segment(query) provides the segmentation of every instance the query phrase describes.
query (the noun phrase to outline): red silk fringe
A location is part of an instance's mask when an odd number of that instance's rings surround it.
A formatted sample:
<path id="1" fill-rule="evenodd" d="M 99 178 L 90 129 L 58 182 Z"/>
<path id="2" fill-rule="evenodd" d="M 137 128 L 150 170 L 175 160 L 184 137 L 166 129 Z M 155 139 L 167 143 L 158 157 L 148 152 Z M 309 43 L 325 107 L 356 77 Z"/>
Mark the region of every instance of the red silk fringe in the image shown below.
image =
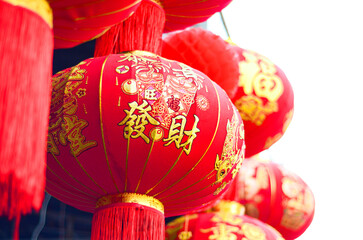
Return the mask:
<path id="1" fill-rule="evenodd" d="M 133 15 L 132 15 L 124 21 L 114 26 L 103 35 L 96 40 L 95 53 L 95 57 L 105 56 L 111 54 L 117 54 L 123 52 L 135 50 L 142 50 L 151 52 L 160 55 L 161 53 L 162 39 L 162 35 L 165 22 L 165 12 L 160 6 L 153 2 L 147 0 L 143 0 L 137 9 Z"/>
<path id="2" fill-rule="evenodd" d="M 93 216 L 92 225 L 91 240 L 135 240 L 163 240 L 165 237 L 165 221 L 164 214 L 152 208 L 133 203 L 122 203 L 118 204 L 115 204 L 104 207 L 98 208 Z"/>
<path id="3" fill-rule="evenodd" d="M 0 1 L 0 215 L 6 215 L 11 219 L 15 216 L 18 220 L 21 214 L 29 213 L 32 209 L 39 210 L 44 196 L 45 176 L 46 144 L 51 88 L 51 77 L 53 42 L 53 35 L 51 27 L 40 17 L 35 13 L 24 8 L 19 7 Z"/>

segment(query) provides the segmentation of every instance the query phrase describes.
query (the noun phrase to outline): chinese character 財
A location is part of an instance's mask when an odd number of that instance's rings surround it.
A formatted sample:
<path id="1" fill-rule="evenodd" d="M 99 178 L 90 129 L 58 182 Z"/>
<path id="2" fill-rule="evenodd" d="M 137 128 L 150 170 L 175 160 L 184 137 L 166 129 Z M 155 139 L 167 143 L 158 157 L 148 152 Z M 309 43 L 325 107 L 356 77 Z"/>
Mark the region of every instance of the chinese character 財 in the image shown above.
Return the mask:
<path id="1" fill-rule="evenodd" d="M 187 131 L 185 129 L 186 121 L 187 121 L 186 117 L 182 115 L 175 116 L 177 117 L 172 118 L 172 121 L 168 136 L 168 138 L 162 140 L 168 142 L 163 146 L 167 146 L 174 142 L 177 148 L 183 148 L 184 152 L 188 155 L 189 154 L 191 150 L 192 144 L 197 135 L 196 134 L 201 131 L 197 128 L 198 121 L 199 123 L 199 118 L 195 115 L 194 114 L 195 120 L 194 124 L 191 130 Z M 186 141 L 182 143 L 182 142 L 184 136 L 188 137 Z"/>

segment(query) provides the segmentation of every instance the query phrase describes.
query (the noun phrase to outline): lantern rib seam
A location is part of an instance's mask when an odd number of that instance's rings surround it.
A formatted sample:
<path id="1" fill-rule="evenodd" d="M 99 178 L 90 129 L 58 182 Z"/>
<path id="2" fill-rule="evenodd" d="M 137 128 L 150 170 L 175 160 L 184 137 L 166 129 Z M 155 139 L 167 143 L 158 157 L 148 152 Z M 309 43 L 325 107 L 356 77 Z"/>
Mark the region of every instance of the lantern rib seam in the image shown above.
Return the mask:
<path id="1" fill-rule="evenodd" d="M 106 57 L 102 65 L 100 76 L 99 85 L 99 104 L 100 122 L 100 127 L 103 145 L 105 156 L 109 172 L 111 176 L 111 178 L 118 193 L 119 192 L 120 192 L 117 185 L 111 170 L 109 160 L 107 153 L 106 145 L 105 140 L 104 132 L 103 127 L 102 108 L 102 91 L 103 75 L 104 69 L 107 61 L 110 55 Z"/>
<path id="2" fill-rule="evenodd" d="M 66 170 L 62 165 L 54 154 L 53 151 L 51 154 L 58 164 L 66 174 L 70 177 L 75 181 L 87 189 L 97 194 L 98 194 L 98 193 L 85 185 L 79 181 Z"/>

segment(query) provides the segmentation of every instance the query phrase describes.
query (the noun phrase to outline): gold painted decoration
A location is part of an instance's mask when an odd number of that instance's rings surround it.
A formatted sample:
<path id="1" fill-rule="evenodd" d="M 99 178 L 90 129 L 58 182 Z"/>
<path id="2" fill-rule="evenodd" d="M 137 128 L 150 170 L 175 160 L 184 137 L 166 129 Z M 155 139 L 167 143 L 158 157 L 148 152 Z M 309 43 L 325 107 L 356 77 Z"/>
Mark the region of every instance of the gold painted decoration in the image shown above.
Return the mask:
<path id="1" fill-rule="evenodd" d="M 256 219 L 243 215 L 234 215 L 227 211 L 223 211 L 223 209 L 220 209 L 216 212 L 204 212 L 196 214 L 182 216 L 168 223 L 166 227 L 166 240 L 181 240 L 185 239 L 192 240 L 206 239 L 215 240 L 284 240 L 280 233 L 268 225 Z M 188 233 L 188 238 L 183 238 Z"/>

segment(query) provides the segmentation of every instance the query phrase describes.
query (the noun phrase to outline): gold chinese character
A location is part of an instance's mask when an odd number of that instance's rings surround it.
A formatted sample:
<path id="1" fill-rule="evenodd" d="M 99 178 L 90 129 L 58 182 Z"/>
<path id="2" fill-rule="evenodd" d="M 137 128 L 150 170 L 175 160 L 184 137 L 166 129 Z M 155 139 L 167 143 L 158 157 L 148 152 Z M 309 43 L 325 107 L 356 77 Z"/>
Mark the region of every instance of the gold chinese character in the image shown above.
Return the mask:
<path id="1" fill-rule="evenodd" d="M 284 91 L 284 87 L 281 78 L 277 74 L 277 68 L 271 61 L 264 57 L 253 52 L 246 51 L 242 53 L 245 58 L 245 61 L 240 62 L 239 66 L 240 70 L 240 75 L 239 86 L 243 87 L 245 94 L 248 95 L 252 94 L 254 90 L 257 97 L 262 97 L 267 98 L 271 102 L 276 102 L 280 97 Z"/>
<path id="2" fill-rule="evenodd" d="M 239 228 L 234 226 L 230 226 L 226 224 L 222 223 L 217 223 L 215 227 L 212 227 L 208 229 L 201 229 L 199 230 L 203 233 L 206 233 L 211 231 L 214 233 L 208 237 L 208 239 L 213 240 L 237 240 L 237 237 L 236 232 L 240 231 L 239 230 Z"/>
<path id="3" fill-rule="evenodd" d="M 167 146 L 174 142 L 177 148 L 183 148 L 184 152 L 188 155 L 190 153 L 192 146 L 192 144 L 197 135 L 195 134 L 201 131 L 197 128 L 198 121 L 199 123 L 199 118 L 195 115 L 194 114 L 195 120 L 194 124 L 191 130 L 187 131 L 185 130 L 186 120 L 187 122 L 186 117 L 182 115 L 179 115 L 173 118 L 172 117 L 172 121 L 171 125 L 167 139 L 163 139 L 163 141 L 168 142 L 163 146 Z M 188 138 L 183 144 L 182 142 L 183 136 L 187 136 Z"/>
<path id="4" fill-rule="evenodd" d="M 157 100 L 156 93 L 155 94 L 156 90 L 154 89 L 146 89 L 145 92 L 145 99 L 150 100 Z"/>
<path id="5" fill-rule="evenodd" d="M 264 231 L 259 227 L 253 224 L 249 223 L 244 223 L 241 228 L 241 231 L 245 237 L 241 240 L 266 240 L 266 235 Z"/>
<path id="6" fill-rule="evenodd" d="M 215 216 L 211 219 L 212 222 L 216 222 L 218 223 L 222 222 L 227 223 L 233 225 L 239 225 L 243 223 L 243 219 L 238 216 L 239 215 L 234 215 L 227 212 L 221 211 L 217 212 L 216 212 Z"/>
<path id="7" fill-rule="evenodd" d="M 88 125 L 87 121 L 80 119 L 75 115 L 73 116 L 64 116 L 64 123 L 62 123 L 62 130 L 59 134 L 59 140 L 62 145 L 66 146 L 68 141 L 70 144 L 71 153 L 76 156 L 80 155 L 80 154 L 86 150 L 91 148 L 97 146 L 97 142 L 95 141 L 86 141 L 86 139 L 84 135 L 82 135 L 82 130 Z"/>
<path id="8" fill-rule="evenodd" d="M 140 105 L 135 101 L 128 104 L 131 107 L 130 111 L 128 110 L 124 110 L 126 114 L 126 117 L 119 123 L 118 124 L 119 126 L 126 125 L 124 129 L 124 137 L 127 139 L 132 138 L 136 138 L 141 137 L 146 143 L 150 143 L 150 139 L 144 134 L 145 126 L 149 123 L 153 125 L 157 125 L 161 124 L 148 113 L 148 112 L 152 110 L 151 106 L 150 106 L 146 100 L 143 100 L 143 103 Z M 134 111 L 138 110 L 137 113 Z"/>

